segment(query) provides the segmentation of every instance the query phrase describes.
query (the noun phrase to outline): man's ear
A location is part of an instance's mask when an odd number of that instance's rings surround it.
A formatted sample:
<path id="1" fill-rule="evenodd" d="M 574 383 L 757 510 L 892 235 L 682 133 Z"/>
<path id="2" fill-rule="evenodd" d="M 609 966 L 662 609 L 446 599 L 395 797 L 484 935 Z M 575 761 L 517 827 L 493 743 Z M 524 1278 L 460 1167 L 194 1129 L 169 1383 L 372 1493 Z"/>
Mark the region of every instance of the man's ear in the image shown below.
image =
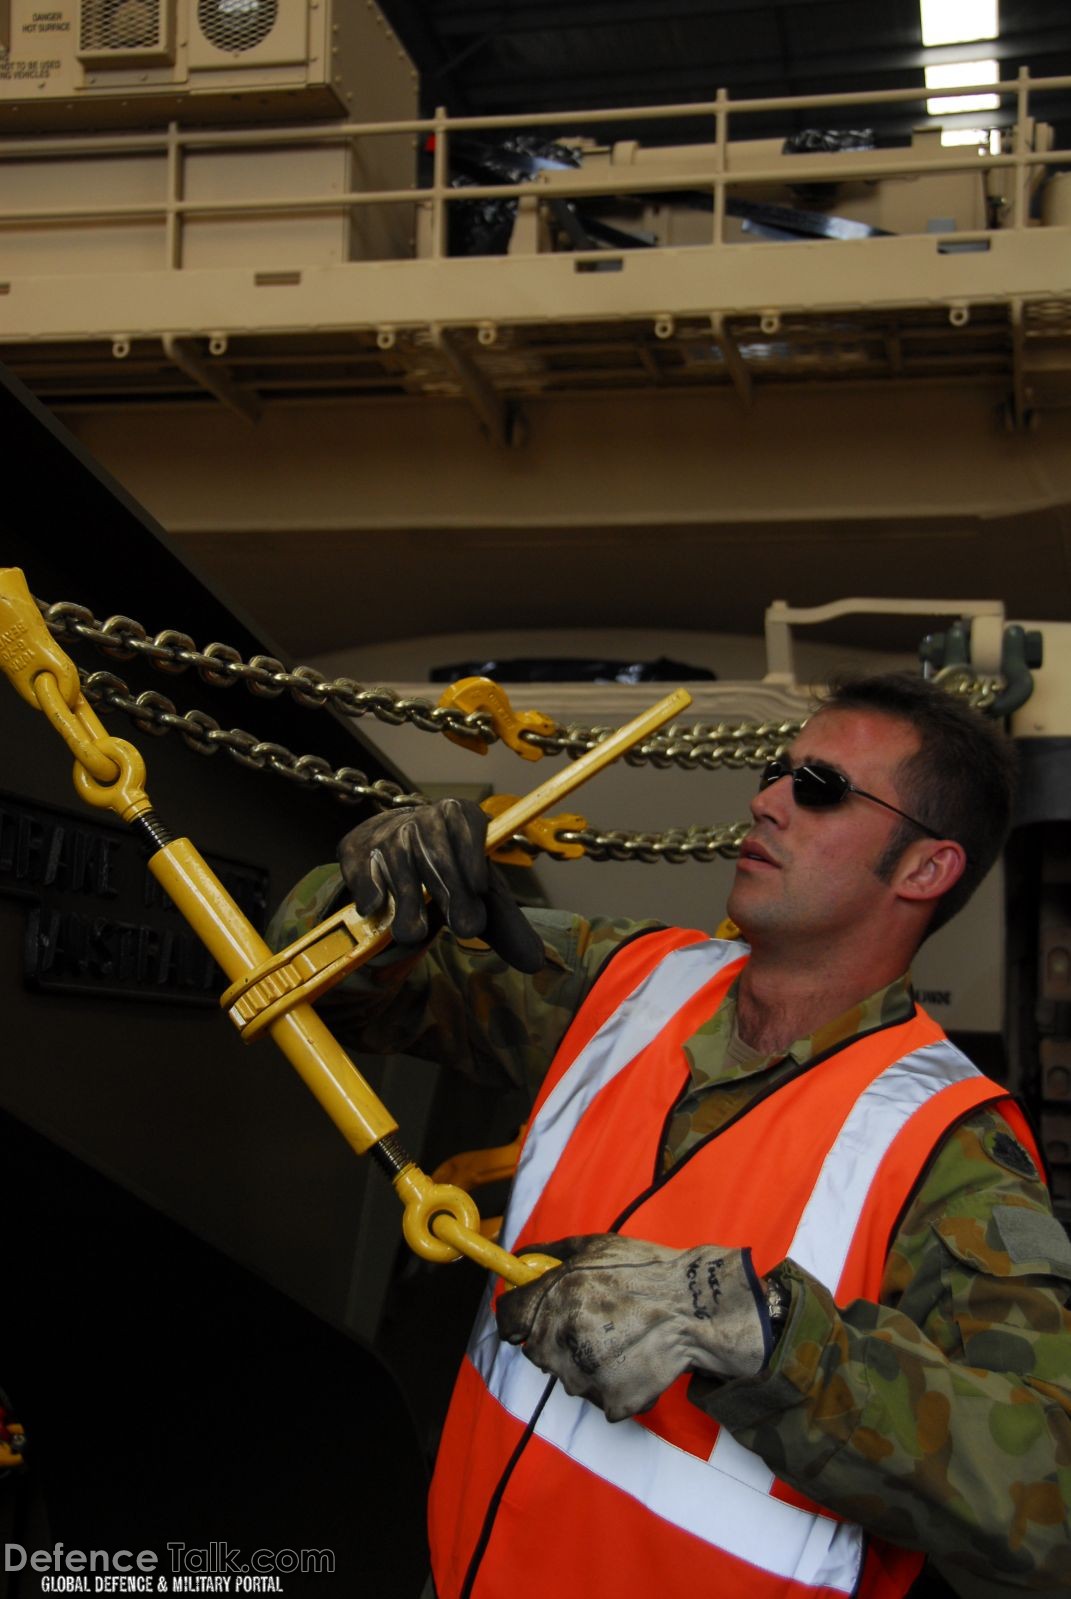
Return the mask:
<path id="1" fill-rule="evenodd" d="M 962 876 L 967 864 L 966 852 L 960 844 L 953 840 L 934 840 L 926 839 L 909 846 L 899 861 L 891 886 L 900 898 L 916 902 L 936 900 L 948 892 Z"/>

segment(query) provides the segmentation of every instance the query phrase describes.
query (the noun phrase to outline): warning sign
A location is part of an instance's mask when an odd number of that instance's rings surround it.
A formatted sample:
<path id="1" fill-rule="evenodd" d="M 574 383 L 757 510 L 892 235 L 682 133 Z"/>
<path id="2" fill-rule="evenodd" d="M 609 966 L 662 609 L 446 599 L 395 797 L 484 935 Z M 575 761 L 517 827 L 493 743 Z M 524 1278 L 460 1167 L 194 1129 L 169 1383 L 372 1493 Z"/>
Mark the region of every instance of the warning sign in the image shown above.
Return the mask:
<path id="1" fill-rule="evenodd" d="M 32 9 L 11 36 L 9 50 L 0 49 L 0 81 L 32 80 L 45 81 L 61 69 L 62 61 L 51 57 L 50 52 L 66 43 L 63 37 L 71 32 L 72 25 L 69 8 L 55 8 Z"/>
<path id="2" fill-rule="evenodd" d="M 57 59 L 37 59 L 13 58 L 0 54 L 0 80 L 46 79 L 61 68 L 61 61 Z"/>

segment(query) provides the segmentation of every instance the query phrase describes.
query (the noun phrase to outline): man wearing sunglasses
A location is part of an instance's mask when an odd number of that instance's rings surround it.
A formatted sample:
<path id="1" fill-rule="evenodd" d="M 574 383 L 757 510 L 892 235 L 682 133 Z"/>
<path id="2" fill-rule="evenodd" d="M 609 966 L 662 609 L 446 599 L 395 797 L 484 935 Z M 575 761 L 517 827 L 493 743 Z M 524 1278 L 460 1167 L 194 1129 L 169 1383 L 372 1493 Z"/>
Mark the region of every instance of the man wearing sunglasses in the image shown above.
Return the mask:
<path id="1" fill-rule="evenodd" d="M 1067 1472 L 1071 1469 L 1071 1247 L 1051 1212 L 1031 1134 L 1018 1108 L 953 1047 L 911 996 L 909 963 L 925 936 L 962 906 L 997 857 L 1010 821 L 1012 752 L 996 728 L 922 679 L 893 676 L 847 681 L 832 692 L 789 750 L 763 772 L 727 907 L 745 940 L 731 945 L 685 930 L 517 911 L 484 859 L 480 813 L 454 800 L 364 822 L 341 843 L 341 872 L 360 909 L 369 915 L 394 898 L 396 951 L 337 990 L 335 1021 L 358 1048 L 428 1055 L 482 1080 L 530 1087 L 536 1102 L 502 1235 L 509 1248 L 541 1247 L 563 1263 L 527 1287 L 497 1294 L 477 1321 L 444 1432 L 431 1499 L 431 1540 L 438 1599 L 540 1596 L 553 1584 L 572 1593 L 766 1595 L 907 1594 L 927 1554 L 957 1594 L 1053 1593 L 1071 1586 Z M 322 916 L 341 887 L 338 870 L 322 869 L 301 884 L 276 920 L 277 942 Z"/>

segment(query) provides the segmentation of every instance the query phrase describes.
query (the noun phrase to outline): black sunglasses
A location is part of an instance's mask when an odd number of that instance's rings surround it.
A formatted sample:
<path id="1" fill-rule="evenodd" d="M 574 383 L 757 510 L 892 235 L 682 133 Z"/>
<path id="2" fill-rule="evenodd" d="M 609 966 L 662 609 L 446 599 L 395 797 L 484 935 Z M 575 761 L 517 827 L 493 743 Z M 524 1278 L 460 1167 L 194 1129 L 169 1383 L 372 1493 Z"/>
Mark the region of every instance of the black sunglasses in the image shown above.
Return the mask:
<path id="1" fill-rule="evenodd" d="M 935 840 L 944 836 L 886 801 L 857 787 L 842 773 L 823 763 L 814 762 L 795 767 L 786 756 L 767 763 L 760 780 L 760 792 L 786 776 L 791 777 L 794 803 L 806 808 L 828 808 L 838 805 L 850 794 L 869 800 L 895 813 Z"/>

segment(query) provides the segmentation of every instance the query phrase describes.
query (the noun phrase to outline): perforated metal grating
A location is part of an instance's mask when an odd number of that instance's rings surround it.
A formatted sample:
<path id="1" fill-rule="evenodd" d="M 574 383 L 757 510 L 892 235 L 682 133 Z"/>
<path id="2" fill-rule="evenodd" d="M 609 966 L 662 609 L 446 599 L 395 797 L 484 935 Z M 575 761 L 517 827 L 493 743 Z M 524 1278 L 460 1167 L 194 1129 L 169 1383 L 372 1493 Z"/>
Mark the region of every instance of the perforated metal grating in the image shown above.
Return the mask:
<path id="1" fill-rule="evenodd" d="M 229 52 L 243 52 L 253 49 L 267 38 L 276 22 L 278 14 L 278 0 L 198 0 L 198 22 L 205 38 L 217 49 Z"/>
<path id="2" fill-rule="evenodd" d="M 163 23 L 162 0 L 84 0 L 81 10 L 80 47 L 83 52 L 113 51 L 118 52 L 159 48 Z"/>

